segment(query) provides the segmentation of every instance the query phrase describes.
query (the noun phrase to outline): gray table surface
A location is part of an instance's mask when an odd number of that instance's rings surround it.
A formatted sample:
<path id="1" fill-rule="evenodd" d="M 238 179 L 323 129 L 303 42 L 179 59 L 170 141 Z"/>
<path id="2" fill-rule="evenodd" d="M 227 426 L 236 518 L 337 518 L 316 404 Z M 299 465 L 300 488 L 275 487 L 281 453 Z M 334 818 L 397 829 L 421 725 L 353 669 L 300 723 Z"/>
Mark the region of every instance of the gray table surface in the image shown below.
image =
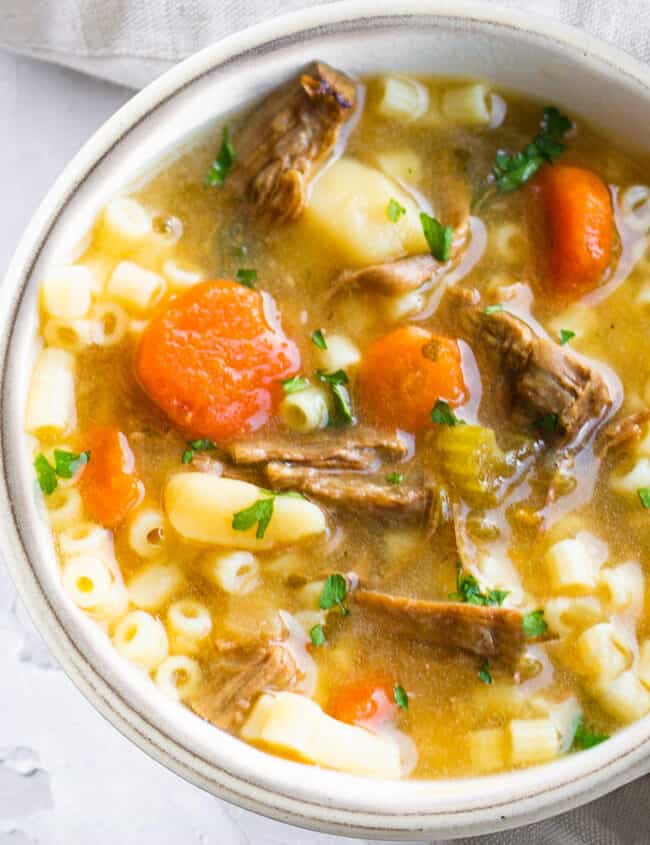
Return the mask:
<path id="1" fill-rule="evenodd" d="M 192 845 L 352 845 L 356 840 L 302 831 L 235 808 L 200 791 L 160 766 L 124 738 L 87 703 L 49 654 L 18 599 L 5 568 L 0 561 L 0 845 Z M 58 173 L 93 131 L 131 96 L 131 92 L 72 72 L 0 52 L 0 279 L 27 222 Z M 534 841 L 539 845 L 580 845 L 585 842 L 612 845 L 641 845 L 650 841 L 646 833 L 621 834 L 615 819 L 648 812 L 640 781 L 617 794 L 615 808 L 601 800 L 591 806 L 577 836 L 559 819 L 529 838 L 529 829 L 516 833 L 516 842 Z M 512 833 L 480 838 L 483 845 L 515 845 Z"/>

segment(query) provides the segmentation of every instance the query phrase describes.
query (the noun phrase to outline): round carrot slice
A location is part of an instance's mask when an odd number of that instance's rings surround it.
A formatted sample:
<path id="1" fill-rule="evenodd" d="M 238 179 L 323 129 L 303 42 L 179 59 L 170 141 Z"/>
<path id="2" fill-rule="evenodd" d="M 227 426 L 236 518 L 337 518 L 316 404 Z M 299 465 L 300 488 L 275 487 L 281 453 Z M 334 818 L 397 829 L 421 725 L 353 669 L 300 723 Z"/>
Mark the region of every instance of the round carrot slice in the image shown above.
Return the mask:
<path id="1" fill-rule="evenodd" d="M 125 435 L 117 429 L 109 426 L 99 426 L 87 431 L 83 438 L 85 448 L 90 451 L 90 458 L 82 473 L 79 484 L 81 493 L 86 510 L 91 519 L 108 528 L 114 528 L 122 522 L 130 510 L 141 501 L 143 493 L 143 487 L 136 474 L 134 457 Z"/>
<path id="2" fill-rule="evenodd" d="M 467 398 L 458 343 L 451 338 L 435 335 L 419 327 L 410 326 L 397 329 L 375 341 L 364 354 L 359 373 L 359 391 L 362 405 L 374 423 L 416 432 L 430 424 L 430 413 L 437 399 L 443 399 L 453 406 L 461 405 Z"/>
<path id="3" fill-rule="evenodd" d="M 137 377 L 150 398 L 188 435 L 224 441 L 259 428 L 269 420 L 281 397 L 280 381 L 297 373 L 301 364 L 298 348 L 282 331 L 274 302 L 269 296 L 231 281 L 216 280 L 201 283 L 168 302 L 150 322 L 143 334 L 136 357 Z"/>
<path id="4" fill-rule="evenodd" d="M 607 187 L 597 174 L 587 169 L 572 166 L 554 165 L 543 167 L 531 184 L 533 226 L 541 217 L 542 233 L 539 248 L 543 275 L 550 291 L 564 297 L 575 298 L 583 295 L 598 285 L 611 261 L 615 230 L 612 204 Z"/>

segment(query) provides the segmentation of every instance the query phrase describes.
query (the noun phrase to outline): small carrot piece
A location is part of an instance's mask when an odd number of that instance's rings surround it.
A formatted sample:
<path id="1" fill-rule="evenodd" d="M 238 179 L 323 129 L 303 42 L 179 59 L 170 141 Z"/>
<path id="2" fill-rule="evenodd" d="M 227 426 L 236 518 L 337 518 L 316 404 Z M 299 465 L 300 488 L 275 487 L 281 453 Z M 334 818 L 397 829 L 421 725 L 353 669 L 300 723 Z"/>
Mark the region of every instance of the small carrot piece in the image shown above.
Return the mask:
<path id="1" fill-rule="evenodd" d="M 99 426 L 89 430 L 84 436 L 84 447 L 90 451 L 90 458 L 80 478 L 80 490 L 86 511 L 91 519 L 108 528 L 115 528 L 124 520 L 130 510 L 139 503 L 143 495 L 143 487 L 135 472 L 135 460 L 125 435 L 116 428 L 108 426 Z"/>
<path id="2" fill-rule="evenodd" d="M 543 167 L 531 184 L 531 195 L 534 206 L 532 220 L 540 222 L 543 230 L 541 250 L 546 254 L 541 256 L 542 273 L 549 291 L 564 297 L 578 298 L 598 285 L 611 262 L 615 228 L 611 199 L 606 185 L 594 172 L 580 167 L 554 165 Z"/>
<path id="3" fill-rule="evenodd" d="M 437 399 L 443 399 L 453 406 L 461 405 L 467 398 L 458 343 L 453 339 L 433 334 L 419 327 L 407 326 L 395 330 L 372 343 L 363 356 L 359 373 L 359 389 L 361 404 L 375 424 L 399 428 L 411 432 L 416 432 L 430 425 L 430 413 Z"/>
<path id="4" fill-rule="evenodd" d="M 333 718 L 349 723 L 372 720 L 378 723 L 393 720 L 397 714 L 397 707 L 393 699 L 392 691 L 393 686 L 385 675 L 378 673 L 373 673 L 363 678 L 348 683 L 338 688 L 328 702 L 326 710 Z"/>
<path id="5" fill-rule="evenodd" d="M 136 372 L 141 385 L 153 401 L 189 436 L 210 438 L 218 443 L 259 428 L 269 420 L 281 398 L 281 381 L 299 372 L 300 356 L 297 347 L 282 331 L 274 302 L 269 296 L 228 280 L 214 280 L 199 284 L 166 303 L 145 329 L 136 356 Z"/>

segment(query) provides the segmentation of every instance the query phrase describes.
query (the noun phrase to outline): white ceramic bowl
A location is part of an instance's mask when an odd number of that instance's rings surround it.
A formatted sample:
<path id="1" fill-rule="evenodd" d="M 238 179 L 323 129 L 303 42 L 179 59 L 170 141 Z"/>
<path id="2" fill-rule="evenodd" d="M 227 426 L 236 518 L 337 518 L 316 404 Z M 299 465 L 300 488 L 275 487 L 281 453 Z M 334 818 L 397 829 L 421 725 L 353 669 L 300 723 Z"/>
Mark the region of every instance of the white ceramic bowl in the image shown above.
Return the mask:
<path id="1" fill-rule="evenodd" d="M 514 12 L 460 2 L 401 0 L 355 0 L 288 15 L 225 39 L 177 66 L 131 100 L 93 136 L 62 174 L 42 204 L 21 241 L 0 293 L 2 476 L 0 481 L 1 553 L 38 628 L 74 682 L 102 714 L 151 756 L 202 788 L 242 806 L 304 827 L 369 837 L 407 839 L 478 834 L 537 820 L 591 800 L 650 770 L 650 718 L 643 719 L 596 748 L 540 767 L 480 779 L 379 782 L 309 767 L 268 756 L 219 731 L 163 697 L 141 675 L 123 662 L 100 632 L 72 606 L 61 590 L 57 567 L 22 430 L 23 411 L 34 348 L 38 280 L 44 265 L 74 248 L 96 211 L 117 188 L 141 179 L 195 132 L 268 90 L 305 62 L 318 57 L 355 74 L 389 70 L 482 77 L 567 108 L 618 135 L 622 144 L 639 147 L 650 144 L 650 74 L 647 68 L 581 32 Z"/>

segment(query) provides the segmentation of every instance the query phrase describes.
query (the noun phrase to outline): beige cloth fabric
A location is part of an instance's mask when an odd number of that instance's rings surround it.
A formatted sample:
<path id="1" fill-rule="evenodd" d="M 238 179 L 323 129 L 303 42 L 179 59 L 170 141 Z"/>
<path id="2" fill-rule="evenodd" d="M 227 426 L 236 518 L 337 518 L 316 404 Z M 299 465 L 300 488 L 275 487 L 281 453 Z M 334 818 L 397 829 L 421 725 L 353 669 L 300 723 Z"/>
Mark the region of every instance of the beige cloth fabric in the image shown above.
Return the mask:
<path id="1" fill-rule="evenodd" d="M 0 0 L 0 47 L 40 59 L 58 63 L 134 88 L 141 87 L 178 61 L 223 36 L 270 17 L 310 5 L 302 0 L 129 0 Z M 650 845 L 650 777 L 646 777 L 592 804 L 543 823 L 499 834 L 459 841 L 468 845 Z M 650 61 L 650 0 L 502 0 L 500 5 L 543 14 L 574 25 L 619 46 L 643 61 Z M 312 836 L 304 831 L 302 836 L 291 837 L 291 841 L 308 843 Z"/>

